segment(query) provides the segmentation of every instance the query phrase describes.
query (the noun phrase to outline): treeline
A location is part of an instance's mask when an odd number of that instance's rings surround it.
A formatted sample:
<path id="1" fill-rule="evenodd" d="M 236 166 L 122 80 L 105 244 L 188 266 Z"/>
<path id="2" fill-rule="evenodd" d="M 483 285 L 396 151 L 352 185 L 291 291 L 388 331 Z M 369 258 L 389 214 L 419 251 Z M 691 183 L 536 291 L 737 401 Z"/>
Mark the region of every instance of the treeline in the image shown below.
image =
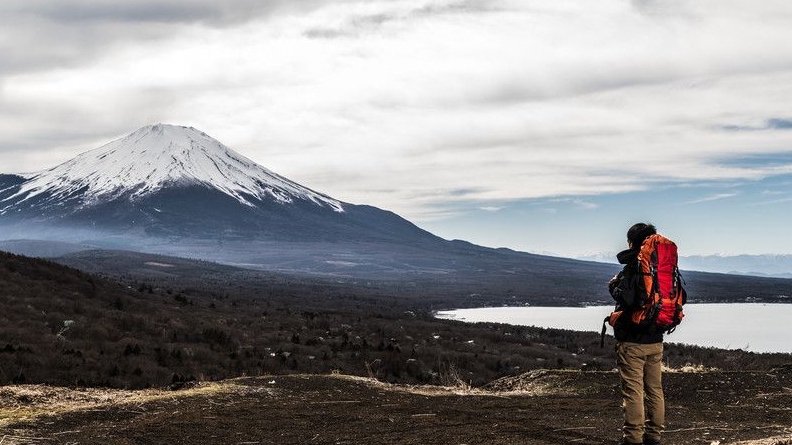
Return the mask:
<path id="1" fill-rule="evenodd" d="M 126 277 L 123 281 L 100 278 L 52 262 L 0 253 L 0 302 L 3 306 L 0 335 L 0 382 L 136 388 L 177 384 L 195 379 L 214 380 L 245 375 L 337 372 L 376 377 L 389 382 L 443 384 L 463 382 L 475 385 L 538 368 L 613 369 L 612 344 L 600 349 L 598 334 L 492 324 L 472 324 L 434 319 L 429 311 L 412 305 L 414 299 L 363 287 L 257 279 L 228 281 L 218 276 L 201 287 L 197 279 Z M 670 346 L 667 359 L 674 367 L 689 363 L 725 369 L 769 369 L 790 360 L 788 355 L 773 355 Z"/>

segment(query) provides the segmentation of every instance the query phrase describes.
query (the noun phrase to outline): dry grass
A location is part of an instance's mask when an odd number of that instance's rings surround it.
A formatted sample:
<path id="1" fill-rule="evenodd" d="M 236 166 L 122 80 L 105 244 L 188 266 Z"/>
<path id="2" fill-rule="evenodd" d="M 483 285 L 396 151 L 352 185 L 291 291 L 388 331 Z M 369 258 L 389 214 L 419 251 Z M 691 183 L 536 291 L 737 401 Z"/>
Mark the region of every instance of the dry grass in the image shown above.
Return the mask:
<path id="1" fill-rule="evenodd" d="M 0 387 L 0 428 L 21 422 L 30 423 L 42 416 L 85 410 L 102 410 L 121 407 L 133 408 L 152 401 L 199 396 L 219 396 L 243 392 L 256 387 L 239 384 L 248 377 L 217 382 L 200 383 L 191 388 L 175 391 L 161 389 L 127 390 L 96 388 L 84 388 L 78 389 L 40 385 L 21 385 Z M 461 384 L 457 386 L 403 385 L 385 383 L 372 378 L 338 374 L 333 374 L 327 377 L 359 382 L 377 389 L 432 396 L 467 395 L 495 395 L 493 392 L 469 387 Z M 266 376 L 257 378 L 268 382 L 279 377 Z M 313 378 L 317 376 L 304 375 Z"/>
<path id="2" fill-rule="evenodd" d="M 200 383 L 191 388 L 179 391 L 172 391 L 160 389 L 134 390 L 126 390 L 95 388 L 84 388 L 76 389 L 43 385 L 21 385 L 0 387 L 0 428 L 21 421 L 31 421 L 43 415 L 55 415 L 78 410 L 101 409 L 111 406 L 141 405 L 148 402 L 165 399 L 226 393 L 240 390 L 233 379 L 219 383 Z"/>
<path id="3" fill-rule="evenodd" d="M 441 386 L 435 385 L 416 385 L 394 384 L 387 383 L 368 377 L 364 377 L 335 373 L 328 376 L 330 377 L 350 381 L 359 382 L 371 387 L 382 390 L 430 396 L 448 396 L 452 395 L 456 396 L 465 395 L 488 396 L 494 396 L 498 394 L 484 389 L 473 388 L 466 384 Z"/>
<path id="4" fill-rule="evenodd" d="M 698 373 L 715 372 L 720 370 L 717 368 L 710 368 L 706 367 L 701 364 L 695 365 L 688 363 L 680 367 L 669 367 L 664 364 L 662 366 L 662 372 L 673 373 L 679 372 L 686 373 Z"/>
<path id="5" fill-rule="evenodd" d="M 764 439 L 756 440 L 752 440 L 736 442 L 729 445 L 792 445 L 792 434 L 788 434 L 790 435 L 785 435 L 772 437 Z"/>
<path id="6" fill-rule="evenodd" d="M 529 395 L 533 396 L 556 395 L 571 395 L 575 394 L 579 391 L 574 385 L 570 385 L 564 371 L 556 370 L 552 371 L 544 370 L 535 370 L 517 376 L 501 378 L 487 385 L 488 389 L 503 395 L 513 394 L 514 395 Z"/>

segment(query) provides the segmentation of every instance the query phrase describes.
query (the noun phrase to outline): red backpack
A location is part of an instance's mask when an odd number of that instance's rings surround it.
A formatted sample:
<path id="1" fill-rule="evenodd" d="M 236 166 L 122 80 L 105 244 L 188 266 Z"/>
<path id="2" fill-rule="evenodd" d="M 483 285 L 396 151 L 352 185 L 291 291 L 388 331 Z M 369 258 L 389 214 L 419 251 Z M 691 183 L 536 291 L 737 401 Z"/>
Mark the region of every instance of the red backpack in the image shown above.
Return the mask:
<path id="1" fill-rule="evenodd" d="M 643 279 L 643 286 L 637 293 L 637 300 L 632 308 L 618 307 L 606 320 L 612 327 L 625 312 L 630 316 L 629 322 L 641 326 L 655 325 L 660 332 L 671 333 L 684 317 L 683 306 L 686 302 L 687 296 L 682 284 L 682 280 L 677 263 L 678 257 L 676 243 L 658 234 L 654 234 L 645 239 L 638 254 L 639 272 Z M 605 326 L 603 326 L 603 337 L 604 339 Z"/>

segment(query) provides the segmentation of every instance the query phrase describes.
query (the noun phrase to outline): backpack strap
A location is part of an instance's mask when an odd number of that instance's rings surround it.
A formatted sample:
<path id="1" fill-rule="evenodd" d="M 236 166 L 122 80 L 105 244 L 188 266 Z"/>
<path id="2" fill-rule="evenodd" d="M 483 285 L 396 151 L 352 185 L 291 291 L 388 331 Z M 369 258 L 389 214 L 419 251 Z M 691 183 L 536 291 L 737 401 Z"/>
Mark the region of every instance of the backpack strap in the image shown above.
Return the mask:
<path id="1" fill-rule="evenodd" d="M 604 349 L 604 345 L 607 328 L 607 324 L 610 320 L 610 316 L 606 317 L 605 318 L 602 325 L 601 336 L 600 347 Z"/>
<path id="2" fill-rule="evenodd" d="M 614 311 L 611 314 L 604 318 L 601 332 L 601 336 L 600 347 L 603 348 L 604 346 L 604 341 L 607 329 L 607 325 L 615 326 L 619 318 L 624 314 L 624 310 L 619 306 L 618 305 Z"/>

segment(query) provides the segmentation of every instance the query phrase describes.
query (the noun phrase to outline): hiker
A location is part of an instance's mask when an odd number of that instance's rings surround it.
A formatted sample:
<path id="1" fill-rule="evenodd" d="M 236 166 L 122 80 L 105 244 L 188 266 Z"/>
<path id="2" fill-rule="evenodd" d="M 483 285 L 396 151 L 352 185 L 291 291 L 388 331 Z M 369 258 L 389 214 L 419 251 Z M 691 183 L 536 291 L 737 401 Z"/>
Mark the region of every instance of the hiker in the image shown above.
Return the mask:
<path id="1" fill-rule="evenodd" d="M 618 371 L 620 376 L 623 400 L 623 409 L 624 417 L 622 445 L 659 445 L 665 422 L 664 397 L 661 380 L 661 364 L 663 353 L 663 333 L 666 329 L 653 323 L 649 324 L 640 324 L 633 322 L 632 312 L 639 311 L 646 294 L 643 274 L 638 259 L 644 240 L 658 232 L 652 224 L 638 223 L 629 228 L 627 235 L 628 249 L 616 254 L 620 264 L 624 264 L 624 269 L 609 281 L 609 291 L 618 304 L 617 311 L 610 317 L 617 343 L 616 350 Z M 674 245 L 674 266 L 676 262 L 676 251 Z"/>

